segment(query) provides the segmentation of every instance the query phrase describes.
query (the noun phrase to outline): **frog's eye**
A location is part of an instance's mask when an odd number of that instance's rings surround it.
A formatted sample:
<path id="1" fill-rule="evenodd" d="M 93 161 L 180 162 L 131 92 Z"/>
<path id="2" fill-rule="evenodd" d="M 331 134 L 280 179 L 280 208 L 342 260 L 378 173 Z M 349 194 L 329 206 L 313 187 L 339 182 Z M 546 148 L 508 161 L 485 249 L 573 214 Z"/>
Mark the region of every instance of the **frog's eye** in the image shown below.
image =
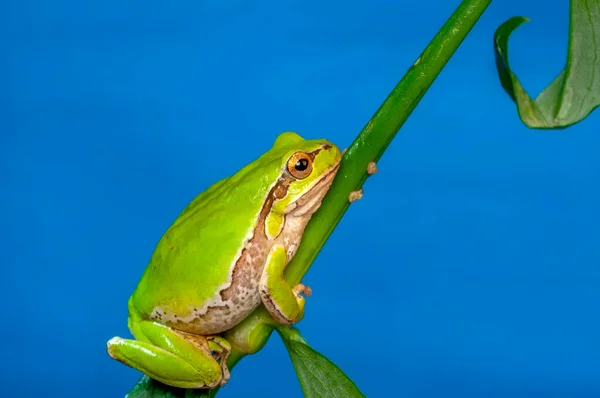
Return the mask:
<path id="1" fill-rule="evenodd" d="M 289 159 L 287 163 L 287 170 L 294 178 L 299 179 L 303 179 L 309 176 L 312 171 L 312 160 L 310 156 L 306 153 L 302 152 L 295 152 Z"/>

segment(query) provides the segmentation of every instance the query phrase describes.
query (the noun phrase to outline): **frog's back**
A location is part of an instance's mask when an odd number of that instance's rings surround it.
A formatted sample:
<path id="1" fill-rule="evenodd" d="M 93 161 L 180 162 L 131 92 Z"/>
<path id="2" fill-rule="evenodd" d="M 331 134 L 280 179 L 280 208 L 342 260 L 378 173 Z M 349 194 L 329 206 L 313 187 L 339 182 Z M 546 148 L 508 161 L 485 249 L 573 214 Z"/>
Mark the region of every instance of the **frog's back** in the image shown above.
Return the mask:
<path id="1" fill-rule="evenodd" d="M 139 315 L 145 318 L 155 319 L 166 323 L 181 322 L 185 324 L 202 321 L 201 315 L 206 312 L 209 306 L 218 306 L 222 300 L 219 293 L 227 288 L 231 280 L 234 265 L 242 250 L 251 238 L 257 219 L 270 188 L 269 179 L 274 183 L 278 174 L 265 173 L 265 167 L 260 167 L 254 161 L 232 176 L 216 183 L 198 196 L 186 207 L 159 241 L 149 264 L 132 296 L 132 303 Z"/>

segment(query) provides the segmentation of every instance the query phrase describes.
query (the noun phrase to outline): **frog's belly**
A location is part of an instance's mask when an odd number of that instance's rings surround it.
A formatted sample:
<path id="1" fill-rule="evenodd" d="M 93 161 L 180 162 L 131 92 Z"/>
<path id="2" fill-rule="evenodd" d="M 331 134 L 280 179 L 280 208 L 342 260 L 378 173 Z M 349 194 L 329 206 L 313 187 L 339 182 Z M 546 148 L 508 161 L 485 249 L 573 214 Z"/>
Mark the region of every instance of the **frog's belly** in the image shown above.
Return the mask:
<path id="1" fill-rule="evenodd" d="M 183 331 L 194 334 L 205 335 L 217 334 L 232 328 L 239 323 L 260 305 L 261 301 L 257 285 L 255 289 L 234 289 L 237 294 L 230 296 L 221 295 L 218 299 L 211 303 L 197 306 L 191 305 L 188 311 L 183 312 L 179 311 L 172 311 L 166 308 L 160 307 L 155 307 L 149 317 L 153 321 L 161 323 L 174 329 Z"/>
<path id="2" fill-rule="evenodd" d="M 223 288 L 210 303 L 190 304 L 185 314 L 155 307 L 149 318 L 176 329 L 191 333 L 205 335 L 220 333 L 233 327 L 239 323 L 255 309 L 260 305 L 261 301 L 259 291 L 259 284 L 267 252 L 263 245 L 255 245 L 249 244 L 241 254 L 232 273 L 231 283 Z"/>
<path id="3" fill-rule="evenodd" d="M 219 333 L 232 328 L 242 321 L 255 309 L 260 305 L 261 301 L 258 291 L 258 285 L 253 292 L 247 291 L 226 301 L 213 306 L 209 306 L 204 314 L 198 314 L 190 323 L 179 325 L 172 325 L 181 330 L 192 333 L 206 335 Z"/>
<path id="4" fill-rule="evenodd" d="M 167 310 L 161 313 L 159 308 L 155 307 L 150 316 L 154 320 L 178 330 L 201 335 L 217 334 L 232 328 L 241 322 L 255 309 L 261 304 L 259 289 L 260 281 L 267 256 L 274 242 L 267 238 L 264 221 L 266 217 L 266 212 L 271 207 L 266 204 L 255 228 L 252 237 L 240 253 L 231 271 L 230 283 L 223 287 L 210 302 L 191 303 L 184 313 L 174 313 Z"/>

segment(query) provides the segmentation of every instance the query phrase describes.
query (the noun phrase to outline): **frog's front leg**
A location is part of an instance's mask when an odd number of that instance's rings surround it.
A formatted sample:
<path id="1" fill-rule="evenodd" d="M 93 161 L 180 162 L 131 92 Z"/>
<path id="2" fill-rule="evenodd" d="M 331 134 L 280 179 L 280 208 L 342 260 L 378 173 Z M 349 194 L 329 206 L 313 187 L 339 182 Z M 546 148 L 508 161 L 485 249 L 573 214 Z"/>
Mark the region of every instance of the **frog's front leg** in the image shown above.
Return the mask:
<path id="1" fill-rule="evenodd" d="M 144 373 L 154 379 L 171 386 L 183 388 L 212 388 L 226 383 L 229 378 L 229 373 L 226 363 L 231 347 L 225 339 L 215 336 L 200 336 L 177 331 L 159 323 L 148 321 L 131 322 L 132 332 L 137 340 L 129 340 L 115 337 L 108 342 L 107 351 L 111 357 Z"/>
<path id="2" fill-rule="evenodd" d="M 261 300 L 273 318 L 279 322 L 285 324 L 291 324 L 299 321 L 304 316 L 304 310 L 305 298 L 300 294 L 309 289 L 301 284 L 292 289 L 289 285 L 283 278 L 283 272 L 287 264 L 287 255 L 286 250 L 283 246 L 277 245 L 272 248 L 267 258 L 260 281 L 259 289 Z"/>

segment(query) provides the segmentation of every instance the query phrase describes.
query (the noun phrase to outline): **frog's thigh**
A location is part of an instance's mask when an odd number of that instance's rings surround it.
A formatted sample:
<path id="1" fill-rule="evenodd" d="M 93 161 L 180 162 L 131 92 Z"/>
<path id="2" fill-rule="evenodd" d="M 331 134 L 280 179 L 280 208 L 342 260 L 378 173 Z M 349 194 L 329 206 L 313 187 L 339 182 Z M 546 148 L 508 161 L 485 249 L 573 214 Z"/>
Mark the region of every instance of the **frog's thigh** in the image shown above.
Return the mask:
<path id="1" fill-rule="evenodd" d="M 274 246 L 268 256 L 261 278 L 259 289 L 262 302 L 265 306 L 273 318 L 279 322 L 285 324 L 291 324 L 301 319 L 303 315 L 305 299 L 299 294 L 297 289 L 292 289 L 283 278 L 283 274 L 287 261 L 286 249 L 282 246 Z"/>
<path id="2" fill-rule="evenodd" d="M 185 335 L 163 325 L 148 321 L 142 321 L 133 323 L 132 333 L 140 340 L 129 340 L 116 337 L 108 341 L 107 350 L 111 357 L 146 374 L 150 377 L 161 382 L 172 386 L 184 388 L 211 388 L 226 382 L 229 374 L 224 361 L 220 364 L 211 353 L 211 350 L 218 353 L 218 358 L 226 359 L 230 349 L 228 344 L 213 343 L 211 338 L 200 336 Z"/>

